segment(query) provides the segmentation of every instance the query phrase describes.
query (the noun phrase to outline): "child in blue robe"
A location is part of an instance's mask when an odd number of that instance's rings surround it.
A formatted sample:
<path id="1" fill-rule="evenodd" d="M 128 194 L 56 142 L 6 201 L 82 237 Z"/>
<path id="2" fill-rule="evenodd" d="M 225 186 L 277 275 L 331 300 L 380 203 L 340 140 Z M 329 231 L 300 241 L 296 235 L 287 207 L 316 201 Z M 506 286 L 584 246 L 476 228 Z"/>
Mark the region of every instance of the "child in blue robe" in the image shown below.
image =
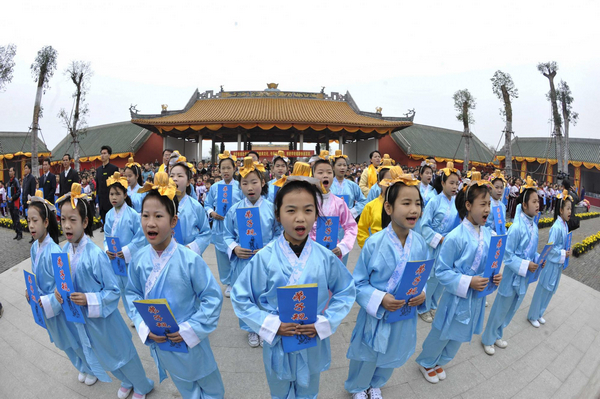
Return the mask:
<path id="1" fill-rule="evenodd" d="M 195 199 L 190 195 L 193 190 L 190 183 L 195 172 L 195 168 L 187 161 L 185 157 L 179 155 L 178 151 L 174 151 L 171 156 L 169 163 L 170 167 L 170 176 L 177 186 L 178 208 L 178 228 L 181 232 L 183 242 L 178 243 L 185 246 L 201 256 L 210 243 L 211 233 L 209 222 L 204 207 Z"/>
<path id="2" fill-rule="evenodd" d="M 494 345 L 503 349 L 507 347 L 507 341 L 502 339 L 504 330 L 510 323 L 525 297 L 529 284 L 529 276 L 528 271 L 533 272 L 544 265 L 538 265 L 537 259 L 540 255 L 536 253 L 538 242 L 538 227 L 533 220 L 539 209 L 539 201 L 533 181 L 529 178 L 521 188 L 521 193 L 517 201 L 517 207 L 514 221 L 508 230 L 505 257 L 503 279 L 500 285 L 489 316 L 485 330 L 482 336 L 482 342 L 485 352 L 489 355 L 494 355 L 495 351 Z M 502 187 L 494 187 L 492 191 L 501 191 Z M 497 178 L 494 182 L 498 182 Z"/>
<path id="3" fill-rule="evenodd" d="M 61 253 L 58 243 L 59 232 L 54 205 L 43 199 L 43 194 L 39 189 L 34 197 L 30 197 L 28 211 L 28 227 L 35 241 L 31 247 L 30 253 L 32 264 L 32 272 L 36 277 L 36 283 L 39 295 L 39 302 L 44 311 L 46 327 L 50 339 L 59 349 L 63 350 L 73 365 L 79 372 L 78 378 L 81 383 L 86 382 L 87 375 L 91 373 L 80 344 L 77 331 L 73 323 L 68 323 L 61 307 L 54 294 L 55 282 L 51 253 Z M 88 385 L 95 382 L 92 376 L 87 379 Z M 26 290 L 26 297 L 29 302 L 29 295 Z"/>
<path id="4" fill-rule="evenodd" d="M 428 252 L 426 241 L 418 234 L 412 231 L 422 211 L 422 202 L 418 186 L 420 182 L 408 174 L 391 181 L 386 191 L 386 201 L 384 205 L 383 225 L 387 225 L 383 230 L 375 234 L 368 240 L 363 248 L 353 274 L 357 290 L 357 300 L 360 308 L 347 356 L 350 360 L 348 377 L 344 388 L 353 395 L 353 399 L 381 398 L 381 388 L 387 383 L 395 368 L 401 367 L 415 351 L 416 339 L 417 317 L 388 324 L 386 320 L 391 311 L 396 311 L 405 305 L 405 301 L 396 300 L 394 295 L 400 284 L 407 261 L 427 260 Z M 418 306 L 425 301 L 425 291 L 409 301 L 408 306 Z"/>
<path id="5" fill-rule="evenodd" d="M 209 191 L 204 205 L 207 213 L 213 220 L 212 229 L 212 237 L 211 242 L 214 244 L 219 274 L 219 278 L 222 284 L 230 287 L 230 277 L 231 269 L 229 257 L 227 253 L 227 246 L 223 238 L 224 232 L 224 221 L 226 214 L 221 214 L 219 203 L 217 203 L 219 188 L 224 185 L 230 185 L 232 189 L 229 200 L 229 208 L 242 199 L 242 194 L 239 186 L 239 182 L 233 179 L 236 169 L 236 158 L 230 155 L 229 151 L 225 151 L 223 154 L 219 154 L 219 168 L 223 180 L 219 181 L 212 185 Z M 231 290 L 231 287 L 225 288 Z"/>
<path id="6" fill-rule="evenodd" d="M 335 176 L 331 185 L 330 189 L 333 194 L 340 197 L 343 195 L 348 196 L 348 200 L 347 204 L 354 219 L 356 219 L 361 215 L 362 211 L 367 203 L 367 200 L 358 185 L 345 177 L 348 166 L 347 156 L 342 154 L 342 150 L 336 150 L 335 155 L 330 156 L 333 162 L 333 168 Z"/>
<path id="7" fill-rule="evenodd" d="M 285 155 L 284 151 L 279 150 L 277 155 L 274 156 L 272 161 L 273 165 L 272 171 L 274 178 L 268 182 L 268 191 L 267 198 L 269 202 L 274 203 L 275 199 L 276 191 L 280 188 L 273 184 L 287 174 L 290 162 L 288 158 Z"/>
<path id="8" fill-rule="evenodd" d="M 245 232 L 250 227 L 238 225 L 237 214 L 237 209 L 254 208 L 259 208 L 262 240 L 263 247 L 278 237 L 281 233 L 281 228 L 275 217 L 273 204 L 263 198 L 267 191 L 267 186 L 264 181 L 264 167 L 258 163 L 254 163 L 252 157 L 245 157 L 244 165 L 239 171 L 241 178 L 240 185 L 245 198 L 233 205 L 225 217 L 225 229 L 223 237 L 227 246 L 227 252 L 231 262 L 230 287 L 234 285 L 243 269 L 247 266 L 253 256 L 263 248 L 252 249 L 242 247 L 240 243 L 240 228 Z M 258 335 L 241 319 L 239 319 L 240 328 L 248 333 L 248 342 L 251 347 L 258 347 L 261 342 Z M 229 287 L 225 292 L 226 297 L 231 296 Z"/>
<path id="9" fill-rule="evenodd" d="M 490 181 L 492 185 L 491 198 L 491 212 L 486 222 L 485 226 L 489 228 L 495 234 L 501 234 L 501 232 L 496 230 L 496 208 L 500 208 L 500 212 L 504 217 L 504 222 L 506 219 L 506 205 L 502 202 L 502 198 L 505 188 L 506 180 L 500 170 L 496 170 L 491 176 Z"/>
<path id="10" fill-rule="evenodd" d="M 127 180 L 128 185 L 127 190 L 127 195 L 131 200 L 132 206 L 138 214 L 141 212 L 141 204 L 145 194 L 137 192 L 142 187 L 144 183 L 142 174 L 141 165 L 134 161 L 133 157 L 130 157 L 126 166 L 124 170 L 123 175 Z"/>
<path id="11" fill-rule="evenodd" d="M 485 298 L 477 298 L 474 291 L 483 291 L 489 282 L 488 278 L 481 277 L 484 271 L 492 233 L 484 225 L 490 210 L 489 182 L 481 180 L 480 172 L 473 172 L 472 179 L 460 191 L 456 199 L 456 207 L 462 222 L 459 226 L 447 235 L 441 247 L 435 268 L 436 277 L 444 289 L 431 330 L 423 344 L 423 350 L 416 360 L 423 375 L 428 382 L 435 383 L 446 378 L 446 373 L 442 367 L 454 358 L 462 343 L 471 341 L 473 334 L 480 334 L 483 329 Z M 500 273 L 493 277 L 493 283 L 498 285 L 502 279 L 502 274 Z"/>
<path id="12" fill-rule="evenodd" d="M 571 216 L 573 199 L 565 189 L 562 194 L 558 194 L 554 212 L 554 217 L 555 221 L 549 233 L 548 243 L 554 243 L 547 257 L 546 265 L 541 272 L 536 289 L 534 293 L 527 317 L 529 321 L 534 327 L 539 328 L 541 324 L 545 324 L 546 322 L 543 316 L 552 297 L 557 290 L 562 274 L 565 261 L 572 253 L 571 249 L 567 247 L 566 242 L 569 231 L 568 226 L 568 222 Z"/>
<path id="13" fill-rule="evenodd" d="M 171 230 L 177 222 L 177 209 L 176 186 L 164 172 L 158 172 L 155 177 L 154 184 L 148 182 L 142 190 L 148 193 L 143 202 L 142 227 L 150 244 L 139 252 L 129 268 L 129 283 L 127 289 L 127 299 L 132 310 L 131 317 L 135 324 L 139 337 L 149 348 L 158 370 L 161 383 L 167 376 L 167 372 L 184 399 L 209 398 L 224 398 L 224 386 L 210 345 L 209 334 L 216 329 L 222 306 L 222 295 L 218 284 L 212 275 L 207 265 L 200 256 L 172 239 Z M 149 329 L 133 304 L 135 300 L 155 299 L 166 298 L 180 331 L 161 336 L 155 335 Z M 161 350 L 157 344 L 168 340 L 175 342 L 186 342 L 188 353 Z"/>
<path id="14" fill-rule="evenodd" d="M 309 232 L 319 214 L 317 198 L 320 194 L 315 185 L 320 183 L 317 179 L 308 177 L 290 176 L 276 196 L 275 213 L 285 232 L 256 254 L 242 272 L 232 290 L 231 297 L 235 314 L 264 339 L 263 361 L 272 398 L 316 398 L 319 391 L 320 373 L 330 368 L 331 358 L 329 336 L 334 333 L 353 305 L 356 293 L 353 278 L 340 260 L 329 250 L 310 239 Z M 284 323 L 280 321 L 278 307 L 277 287 L 317 283 L 318 291 L 317 321 L 313 324 Z M 316 346 L 289 353 L 284 352 L 281 336 L 291 336 L 304 335 L 316 339 Z M 304 163 L 306 176 L 310 174 L 310 166 Z"/>
<path id="15" fill-rule="evenodd" d="M 71 192 L 60 198 L 57 203 L 61 211 L 61 225 L 68 242 L 62 251 L 69 254 L 69 263 L 75 292 L 69 295 L 73 303 L 82 307 L 85 324 L 75 323 L 86 360 L 94 377 L 106 382 L 112 381 L 106 372 L 110 372 L 121 381 L 121 387 L 116 395 L 120 398 L 127 398 L 133 389 L 135 399 L 143 398 L 154 388 L 154 382 L 147 378 L 140 359 L 131 340 L 131 333 L 118 310 L 120 290 L 108 257 L 100 248 L 91 241 L 94 209 L 90 199 L 85 194 L 81 194 L 81 186 L 74 182 Z M 62 298 L 55 288 L 55 298 L 62 304 Z"/>
<path id="16" fill-rule="evenodd" d="M 111 261 L 116 257 L 123 259 L 127 268 L 136 252 L 144 246 L 148 244 L 141 229 L 140 216 L 131 206 L 131 200 L 127 194 L 128 184 L 126 178 L 122 177 L 119 172 L 115 172 L 112 176 L 108 178 L 106 183 L 109 189 L 109 199 L 113 207 L 109 211 L 106 215 L 104 226 L 104 249 L 106 253 Z M 128 279 L 127 275 L 119 275 L 115 274 L 119 287 L 126 312 L 130 314 L 125 296 L 125 291 Z M 111 237 L 118 237 L 123 250 L 116 253 L 109 251 L 109 247 L 108 242 Z"/>
<path id="17" fill-rule="evenodd" d="M 446 235 L 452 231 L 456 224 L 458 214 L 455 205 L 455 196 L 458 190 L 459 179 L 458 174 L 458 170 L 454 168 L 453 162 L 448 162 L 447 167 L 441 170 L 441 175 L 436 179 L 434 188 L 438 194 L 429 201 L 425 207 L 423 214 L 415 230 L 420 233 L 429 245 L 429 258 L 437 259 L 443 241 Z M 424 322 L 432 323 L 441 296 L 444 288 L 440 285 L 435 273 L 432 272 L 427 283 L 427 296 L 425 304 L 419 308 L 419 315 Z M 434 267 L 437 267 L 437 261 Z"/>
<path id="18" fill-rule="evenodd" d="M 433 167 L 435 164 L 435 162 L 428 160 L 424 160 L 421 164 L 419 171 L 419 175 L 421 180 L 419 186 L 420 193 L 423 200 L 423 207 L 425 207 L 429 201 L 437 195 L 436 191 L 431 183 L 433 178 Z"/>

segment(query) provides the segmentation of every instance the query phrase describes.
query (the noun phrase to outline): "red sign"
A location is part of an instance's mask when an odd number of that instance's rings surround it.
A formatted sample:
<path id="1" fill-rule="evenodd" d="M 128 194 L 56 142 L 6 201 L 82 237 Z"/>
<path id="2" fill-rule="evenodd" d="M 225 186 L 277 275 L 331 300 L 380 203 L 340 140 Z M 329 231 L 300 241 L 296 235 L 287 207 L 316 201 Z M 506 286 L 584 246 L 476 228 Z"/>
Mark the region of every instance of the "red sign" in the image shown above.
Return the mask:
<path id="1" fill-rule="evenodd" d="M 284 150 L 285 157 L 311 157 L 315 152 L 311 150 Z M 255 152 L 257 152 L 260 158 L 266 157 L 271 158 L 278 154 L 278 150 L 259 150 Z M 231 153 L 237 157 L 244 157 L 248 154 L 249 150 L 247 151 L 231 151 Z"/>

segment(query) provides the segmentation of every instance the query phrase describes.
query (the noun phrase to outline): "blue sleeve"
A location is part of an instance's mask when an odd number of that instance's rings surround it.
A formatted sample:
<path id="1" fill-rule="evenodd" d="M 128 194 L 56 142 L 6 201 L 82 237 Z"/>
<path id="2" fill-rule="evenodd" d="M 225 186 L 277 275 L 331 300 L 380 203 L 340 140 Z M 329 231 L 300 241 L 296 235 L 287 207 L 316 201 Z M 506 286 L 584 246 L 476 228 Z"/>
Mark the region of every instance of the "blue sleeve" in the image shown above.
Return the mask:
<path id="1" fill-rule="evenodd" d="M 455 260 L 460 258 L 462 251 L 460 244 L 454 237 L 448 237 L 442 244 L 436 264 L 434 267 L 435 271 L 435 275 L 448 292 L 454 295 L 458 295 L 460 281 L 464 274 L 454 265 Z"/>
<path id="2" fill-rule="evenodd" d="M 227 248 L 231 249 L 231 253 L 230 258 L 231 260 L 235 255 L 233 250 L 239 243 L 237 224 L 236 212 L 237 206 L 234 205 L 227 213 L 224 222 L 223 239 Z"/>
<path id="3" fill-rule="evenodd" d="M 559 264 L 561 260 L 561 250 L 563 249 L 566 238 L 563 238 L 563 232 L 559 225 L 555 223 L 551 228 L 549 235 L 548 242 L 554 244 L 547 257 L 547 261 L 554 263 Z"/>
<path id="4" fill-rule="evenodd" d="M 222 305 L 222 294 L 220 288 L 207 265 L 200 256 L 194 256 L 194 261 L 189 264 L 189 272 L 193 289 L 198 303 L 197 310 L 188 320 L 182 322 L 188 322 L 198 337 L 201 341 L 207 338 L 211 332 L 215 331 L 219 319 Z"/>
<path id="5" fill-rule="evenodd" d="M 350 184 L 351 187 L 354 193 L 355 203 L 353 208 L 356 214 L 356 215 L 360 215 L 362 212 L 364 208 L 367 203 L 367 199 L 362 192 L 362 191 L 358 185 L 354 183 L 355 184 Z"/>
<path id="6" fill-rule="evenodd" d="M 206 214 L 209 215 L 213 212 L 215 211 L 215 205 L 217 194 L 216 195 L 218 185 L 217 184 L 213 184 L 210 188 L 205 201 L 204 203 L 205 211 L 206 209 Z"/>
<path id="7" fill-rule="evenodd" d="M 132 217 L 133 221 L 133 237 L 131 241 L 127 246 L 129 248 L 132 258 L 134 257 L 139 250 L 148 244 L 141 225 L 141 218 L 139 214 L 135 212 Z"/>
<path id="8" fill-rule="evenodd" d="M 101 283 L 101 290 L 95 293 L 100 305 L 100 317 L 106 318 L 115 311 L 117 311 L 120 294 L 120 290 L 108 256 L 104 253 L 100 253 L 94 264 L 93 271 L 95 279 Z M 90 258 L 94 258 L 95 254 L 90 254 Z"/>
<path id="9" fill-rule="evenodd" d="M 366 244 L 363 248 L 360 254 L 352 275 L 356 288 L 356 302 L 364 309 L 366 310 L 374 292 L 378 290 L 370 284 L 370 277 L 372 273 L 372 268 L 369 266 L 372 259 L 372 245 Z M 378 318 L 383 317 L 384 311 L 383 307 L 380 304 L 377 314 Z"/>
<path id="10" fill-rule="evenodd" d="M 200 257 L 202 255 L 210 243 L 211 237 L 211 232 L 209 223 L 207 215 L 204 209 L 200 204 L 196 202 L 194 208 L 196 216 L 196 227 L 199 232 L 194 241 L 198 247 Z"/>
<path id="11" fill-rule="evenodd" d="M 517 256 L 514 254 L 517 252 L 518 246 L 521 241 L 525 237 L 521 237 L 520 229 L 514 227 L 519 227 L 514 223 L 508 230 L 506 247 L 504 261 L 505 267 L 507 267 L 516 274 L 519 274 L 520 267 L 524 259 Z"/>
<path id="12" fill-rule="evenodd" d="M 438 202 L 430 201 L 425 208 L 422 215 L 421 220 L 421 234 L 429 246 L 431 243 L 437 233 L 433 230 L 432 225 L 433 220 Z"/>

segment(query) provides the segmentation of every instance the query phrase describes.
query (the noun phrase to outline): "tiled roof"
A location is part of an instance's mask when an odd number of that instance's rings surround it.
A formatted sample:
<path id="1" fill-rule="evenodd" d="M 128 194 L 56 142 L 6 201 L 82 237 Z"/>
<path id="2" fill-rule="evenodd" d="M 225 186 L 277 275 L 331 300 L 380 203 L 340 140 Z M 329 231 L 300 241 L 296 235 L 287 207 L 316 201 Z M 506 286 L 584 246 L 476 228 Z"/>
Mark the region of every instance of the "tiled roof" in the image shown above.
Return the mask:
<path id="1" fill-rule="evenodd" d="M 86 133 L 80 136 L 80 157 L 99 156 L 102 145 L 109 145 L 112 149 L 113 154 L 132 152 L 135 153 L 144 143 L 152 133 L 128 121 L 91 127 L 88 127 Z M 53 158 L 58 159 L 68 152 L 73 157 L 73 146 L 71 136 L 68 135 L 52 150 Z"/>
<path id="2" fill-rule="evenodd" d="M 27 153 L 31 152 L 31 133 L 21 132 L 0 132 L 0 140 L 2 147 L 2 154 L 14 154 L 20 152 Z M 50 151 L 38 135 L 38 153 L 47 153 Z"/>
<path id="3" fill-rule="evenodd" d="M 549 137 L 516 137 L 512 142 L 512 153 L 513 157 L 533 157 L 542 159 L 547 158 L 551 160 L 556 160 L 556 139 Z M 600 164 L 600 139 L 569 138 L 569 160 L 573 161 L 586 162 Z"/>
<path id="4" fill-rule="evenodd" d="M 451 159 L 462 159 L 464 155 L 464 148 L 465 142 L 462 138 L 463 132 L 459 131 L 430 126 L 418 124 L 415 124 L 402 130 L 392 133 L 391 137 L 402 149 L 407 155 L 433 156 Z M 471 142 L 470 160 L 476 162 L 487 163 L 493 161 L 494 155 L 486 145 L 484 144 L 473 134 Z"/>
<path id="5" fill-rule="evenodd" d="M 181 113 L 146 119 L 133 119 L 132 122 L 137 124 L 158 125 L 233 123 L 291 123 L 325 125 L 389 128 L 404 126 L 409 126 L 412 122 L 402 121 L 390 121 L 357 114 L 346 101 L 337 101 L 313 99 L 283 98 L 216 98 L 214 99 L 198 100 L 188 110 Z"/>

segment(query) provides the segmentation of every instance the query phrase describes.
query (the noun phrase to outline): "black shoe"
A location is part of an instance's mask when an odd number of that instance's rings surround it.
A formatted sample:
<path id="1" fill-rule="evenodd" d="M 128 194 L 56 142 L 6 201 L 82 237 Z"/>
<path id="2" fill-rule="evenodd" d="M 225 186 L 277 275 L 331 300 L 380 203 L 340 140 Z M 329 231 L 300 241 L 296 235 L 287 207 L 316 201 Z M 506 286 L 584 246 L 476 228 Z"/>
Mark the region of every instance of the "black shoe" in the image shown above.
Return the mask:
<path id="1" fill-rule="evenodd" d="M 18 235 L 16 239 L 16 240 L 20 240 L 24 237 L 22 235 Z"/>
<path id="2" fill-rule="evenodd" d="M 30 244 L 34 243 L 35 239 L 34 240 L 33 236 L 29 242 Z"/>
<path id="3" fill-rule="evenodd" d="M 12 239 L 15 240 L 19 237 L 19 233 L 16 233 L 15 237 Z"/>
<path id="4" fill-rule="evenodd" d="M 103 233 L 104 231 L 103 225 L 102 227 L 101 225 L 100 233 Z"/>

